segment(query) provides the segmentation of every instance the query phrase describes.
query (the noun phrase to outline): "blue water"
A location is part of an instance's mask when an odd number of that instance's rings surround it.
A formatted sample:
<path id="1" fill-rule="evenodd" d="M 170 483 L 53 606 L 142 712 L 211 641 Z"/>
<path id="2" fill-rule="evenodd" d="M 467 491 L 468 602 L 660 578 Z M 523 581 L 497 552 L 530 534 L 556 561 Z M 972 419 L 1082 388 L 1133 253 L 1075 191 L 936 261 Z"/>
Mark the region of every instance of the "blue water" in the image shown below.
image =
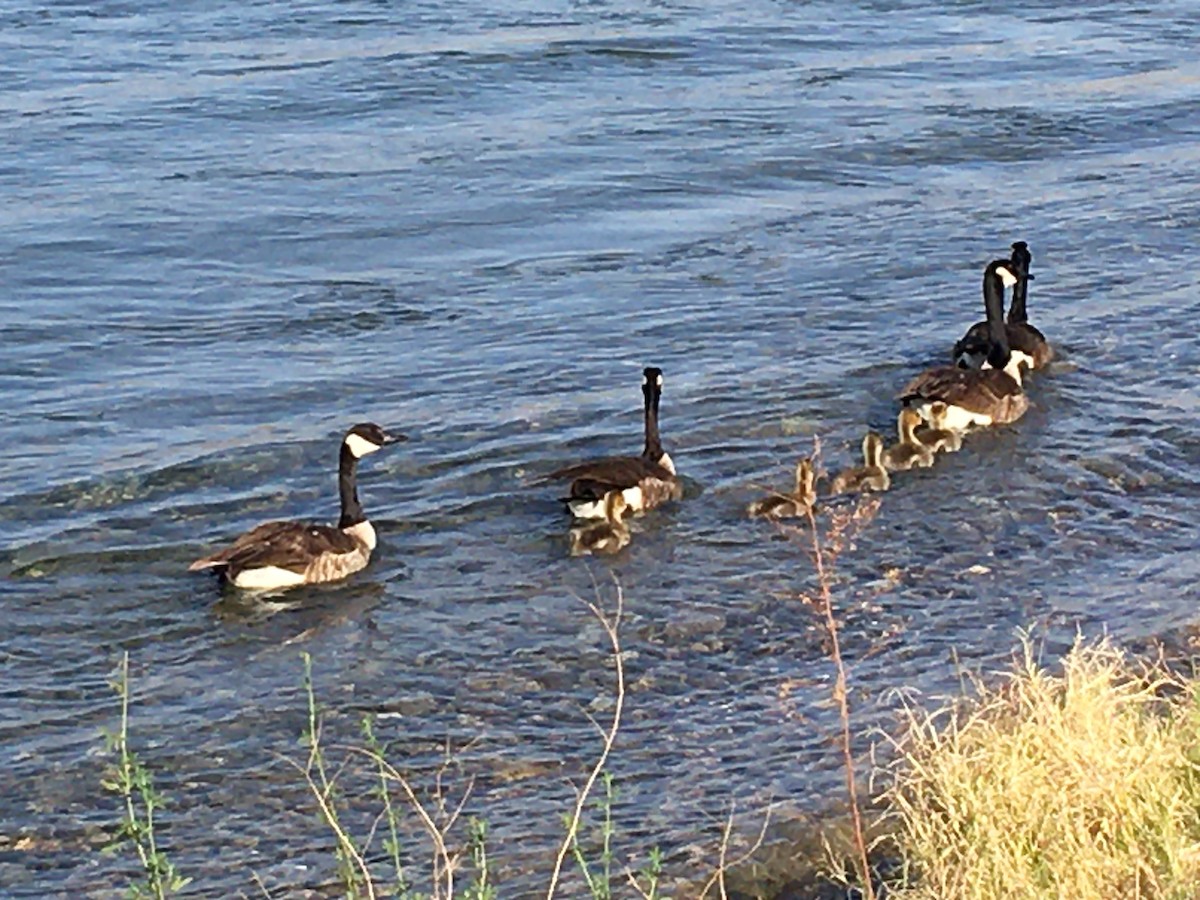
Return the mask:
<path id="1" fill-rule="evenodd" d="M 1200 11 L 1194 4 L 790 3 L 324 3 L 0 5 L 0 605 L 0 889 L 8 896 L 118 896 L 131 872 L 127 857 L 100 856 L 118 804 L 101 790 L 103 730 L 117 723 L 109 677 L 126 649 L 134 672 L 133 743 L 171 799 L 162 837 L 198 896 L 256 895 L 255 874 L 277 896 L 318 896 L 333 876 L 328 840 L 299 776 L 279 760 L 302 753 L 302 650 L 312 655 L 331 740 L 353 742 L 361 713 L 375 710 L 397 761 L 424 784 L 448 742 L 462 748 L 457 785 L 477 776 L 468 812 L 489 818 L 511 897 L 544 886 L 562 811 L 599 746 L 588 713 L 604 716 L 613 679 L 601 633 L 579 600 L 615 572 L 624 586 L 630 697 L 612 768 L 623 786 L 617 813 L 630 855 L 659 842 L 680 875 L 701 868 L 688 848 L 715 845 L 729 799 L 747 811 L 773 798 L 786 816 L 823 810 L 840 798 L 827 664 L 814 613 L 791 597 L 809 583 L 804 554 L 741 511 L 763 484 L 782 484 L 817 434 L 830 470 L 852 458 L 865 427 L 892 428 L 894 390 L 979 318 L 981 268 L 1020 238 L 1034 251 L 1031 317 L 1059 347 L 1060 361 L 1031 386 L 1032 412 L 928 471 L 898 479 L 871 527 L 841 559 L 844 636 L 861 728 L 888 723 L 896 689 L 935 696 L 957 685 L 957 664 L 993 668 L 1010 654 L 1018 628 L 1035 627 L 1052 657 L 1079 629 L 1144 643 L 1196 623 L 1200 493 L 1196 248 L 1200 243 Z M 184 569 L 200 553 L 268 517 L 336 517 L 333 468 L 339 434 L 363 418 L 413 433 L 413 442 L 364 462 L 360 492 L 382 538 L 373 566 L 341 587 L 296 592 L 282 610 L 244 603 Z M 664 368 L 663 435 L 689 488 L 686 502 L 638 520 L 633 546 L 611 563 L 569 560 L 557 494 L 536 477 L 576 458 L 640 448 L 640 368 Z"/>

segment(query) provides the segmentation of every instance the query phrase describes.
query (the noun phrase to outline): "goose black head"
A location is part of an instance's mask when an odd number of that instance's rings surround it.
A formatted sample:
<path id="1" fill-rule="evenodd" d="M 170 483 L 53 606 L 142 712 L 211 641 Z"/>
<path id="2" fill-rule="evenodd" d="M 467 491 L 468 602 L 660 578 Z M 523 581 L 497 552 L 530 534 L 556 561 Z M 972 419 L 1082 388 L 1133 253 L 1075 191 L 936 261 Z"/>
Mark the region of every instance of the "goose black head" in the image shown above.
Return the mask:
<path id="1" fill-rule="evenodd" d="M 1018 275 L 1023 273 L 1029 278 L 1033 278 L 1028 273 L 1032 260 L 1032 256 L 1025 241 L 1017 241 L 1012 244 L 1011 264 Z"/>
<path id="2" fill-rule="evenodd" d="M 647 393 L 661 392 L 663 381 L 663 377 L 662 370 L 656 367 L 645 367 L 643 375 L 643 391 Z"/>
<path id="3" fill-rule="evenodd" d="M 344 445 L 356 459 L 377 451 L 388 445 L 408 440 L 406 435 L 395 433 L 389 433 L 377 424 L 367 422 L 354 425 L 347 433 L 344 439 Z"/>

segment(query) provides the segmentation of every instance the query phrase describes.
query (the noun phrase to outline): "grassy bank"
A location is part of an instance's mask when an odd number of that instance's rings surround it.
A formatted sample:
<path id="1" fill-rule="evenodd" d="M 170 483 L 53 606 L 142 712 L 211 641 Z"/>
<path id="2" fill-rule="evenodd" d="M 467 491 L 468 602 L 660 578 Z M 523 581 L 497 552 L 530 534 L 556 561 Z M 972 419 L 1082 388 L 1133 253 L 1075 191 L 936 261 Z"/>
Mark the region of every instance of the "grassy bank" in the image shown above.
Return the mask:
<path id="1" fill-rule="evenodd" d="M 994 683 L 976 683 L 967 696 L 935 714 L 911 709 L 892 772 L 894 780 L 883 798 L 892 849 L 907 869 L 906 883 L 890 895 L 905 900 L 1004 900 L 1022 898 L 1196 898 L 1200 880 L 1200 683 L 1132 662 L 1106 640 L 1095 644 L 1078 644 L 1053 671 L 1038 664 L 1033 647 L 1027 641 L 1012 671 Z"/>

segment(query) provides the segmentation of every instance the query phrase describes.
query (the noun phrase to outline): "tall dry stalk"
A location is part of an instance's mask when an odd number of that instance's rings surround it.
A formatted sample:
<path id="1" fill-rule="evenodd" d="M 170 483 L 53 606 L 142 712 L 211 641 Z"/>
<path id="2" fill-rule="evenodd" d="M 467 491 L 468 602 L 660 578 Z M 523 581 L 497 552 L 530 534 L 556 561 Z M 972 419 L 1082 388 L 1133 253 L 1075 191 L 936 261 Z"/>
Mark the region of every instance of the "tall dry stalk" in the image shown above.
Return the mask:
<path id="1" fill-rule="evenodd" d="M 557 889 L 564 861 L 574 845 L 585 806 L 590 793 L 605 767 L 619 730 L 625 695 L 625 685 L 623 660 L 618 631 L 623 609 L 623 590 L 614 577 L 616 599 L 616 611 L 610 619 L 594 602 L 586 601 L 588 607 L 601 624 L 611 645 L 615 664 L 616 675 L 615 704 L 611 724 L 607 730 L 601 732 L 603 743 L 601 752 L 587 779 L 578 794 L 572 816 L 568 822 L 567 831 L 556 858 L 545 900 L 552 900 Z"/>
<path id="2" fill-rule="evenodd" d="M 833 694 L 840 715 L 840 740 L 852 823 L 854 844 L 858 854 L 857 866 L 865 900 L 874 900 L 875 894 L 871 874 L 867 843 L 860 810 L 853 752 L 846 667 L 841 651 L 838 624 L 834 609 L 831 568 L 837 557 L 854 535 L 873 519 L 879 507 L 879 499 L 860 499 L 850 511 L 844 509 L 833 512 L 825 544 L 812 507 L 807 510 L 808 531 L 812 544 L 810 554 L 817 577 L 818 591 L 816 596 L 801 595 L 820 612 L 829 642 L 831 660 L 835 668 L 836 676 Z"/>

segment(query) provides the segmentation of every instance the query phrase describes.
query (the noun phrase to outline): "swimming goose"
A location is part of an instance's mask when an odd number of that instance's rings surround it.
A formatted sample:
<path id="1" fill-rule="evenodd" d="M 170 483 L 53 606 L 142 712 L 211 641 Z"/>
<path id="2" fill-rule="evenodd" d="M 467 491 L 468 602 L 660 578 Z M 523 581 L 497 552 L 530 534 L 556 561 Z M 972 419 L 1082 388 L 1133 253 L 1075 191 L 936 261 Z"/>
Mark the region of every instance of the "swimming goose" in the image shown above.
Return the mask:
<path id="1" fill-rule="evenodd" d="M 955 452 L 961 449 L 962 443 L 962 437 L 960 433 L 949 429 L 945 427 L 948 409 L 944 402 L 938 401 L 930 404 L 930 419 L 929 426 L 918 432 L 918 436 L 922 443 L 935 452 Z"/>
<path id="2" fill-rule="evenodd" d="M 795 476 L 795 487 L 793 492 L 789 494 L 781 493 L 772 495 L 752 503 L 746 508 L 750 518 L 761 517 L 772 519 L 793 518 L 806 515 L 815 503 L 816 497 L 814 486 L 814 473 L 811 461 L 807 458 L 802 458 L 797 464 Z"/>
<path id="3" fill-rule="evenodd" d="M 1011 351 L 1018 360 L 1030 369 L 1043 368 L 1053 359 L 1053 350 L 1040 331 L 1028 323 L 1026 308 L 1028 281 L 1034 277 L 1028 273 L 1032 258 L 1024 241 L 1013 243 L 1010 268 L 1016 280 L 1012 285 L 1012 301 L 1009 308 L 1005 328 Z M 990 341 L 988 324 L 984 320 L 972 326 L 954 346 L 953 355 L 957 365 L 967 368 L 987 367 L 987 357 Z"/>
<path id="4" fill-rule="evenodd" d="M 864 437 L 862 446 L 864 465 L 844 470 L 835 477 L 831 486 L 831 494 L 867 491 L 887 491 L 890 487 L 890 477 L 882 462 L 883 441 L 879 435 L 869 431 Z"/>
<path id="5" fill-rule="evenodd" d="M 1025 242 L 1017 241 L 1012 244 L 1011 263 L 1019 280 L 1013 289 L 1012 299 L 1007 316 L 1006 326 L 1012 346 L 1020 349 L 1031 357 L 1031 368 L 1042 369 L 1054 359 L 1054 350 L 1042 332 L 1028 322 L 1027 303 L 1028 281 L 1034 277 L 1029 273 L 1032 257 Z"/>
<path id="6" fill-rule="evenodd" d="M 897 428 L 899 441 L 884 452 L 882 458 L 883 467 L 891 472 L 908 470 L 915 467 L 931 467 L 934 462 L 934 451 L 919 440 L 915 432 L 922 419 L 916 410 L 906 407 L 901 410 L 898 417 Z"/>
<path id="7" fill-rule="evenodd" d="M 628 526 L 621 520 L 628 506 L 621 491 L 612 491 L 606 495 L 603 506 L 604 519 L 584 526 L 576 527 L 570 530 L 570 550 L 572 557 L 594 553 L 616 553 L 630 542 L 630 532 Z"/>
<path id="8" fill-rule="evenodd" d="M 645 443 L 641 455 L 600 459 L 565 467 L 550 473 L 548 479 L 571 479 L 567 506 L 576 518 L 603 518 L 605 497 L 613 490 L 622 493 L 630 512 L 641 512 L 682 497 L 682 487 L 670 456 L 664 451 L 659 436 L 658 411 L 663 381 L 661 369 L 646 367 L 643 378 Z"/>
<path id="9" fill-rule="evenodd" d="M 1005 283 L 1015 283 L 1009 260 L 995 260 L 986 267 L 983 281 L 984 293 L 991 339 L 987 359 L 990 368 L 969 369 L 952 366 L 935 367 L 913 378 L 897 396 L 905 405 L 914 407 L 925 421 L 930 421 L 930 405 L 938 400 L 946 404 L 945 428 L 965 432 L 969 427 L 1009 423 L 1020 418 L 1028 407 L 1028 400 L 1022 389 L 1021 370 L 1022 360 L 1010 352 L 1003 320 L 1003 288 Z"/>
<path id="10" fill-rule="evenodd" d="M 339 580 L 365 567 L 376 544 L 376 535 L 359 502 L 356 489 L 356 467 L 359 459 L 388 445 L 408 439 L 403 435 L 390 434 L 374 423 L 361 423 L 352 427 L 342 440 L 339 461 L 339 484 L 341 515 L 336 526 L 290 521 L 275 521 L 262 524 L 240 536 L 225 549 L 197 560 L 189 566 L 189 571 L 213 568 L 226 580 L 238 588 L 272 590 Z"/>

